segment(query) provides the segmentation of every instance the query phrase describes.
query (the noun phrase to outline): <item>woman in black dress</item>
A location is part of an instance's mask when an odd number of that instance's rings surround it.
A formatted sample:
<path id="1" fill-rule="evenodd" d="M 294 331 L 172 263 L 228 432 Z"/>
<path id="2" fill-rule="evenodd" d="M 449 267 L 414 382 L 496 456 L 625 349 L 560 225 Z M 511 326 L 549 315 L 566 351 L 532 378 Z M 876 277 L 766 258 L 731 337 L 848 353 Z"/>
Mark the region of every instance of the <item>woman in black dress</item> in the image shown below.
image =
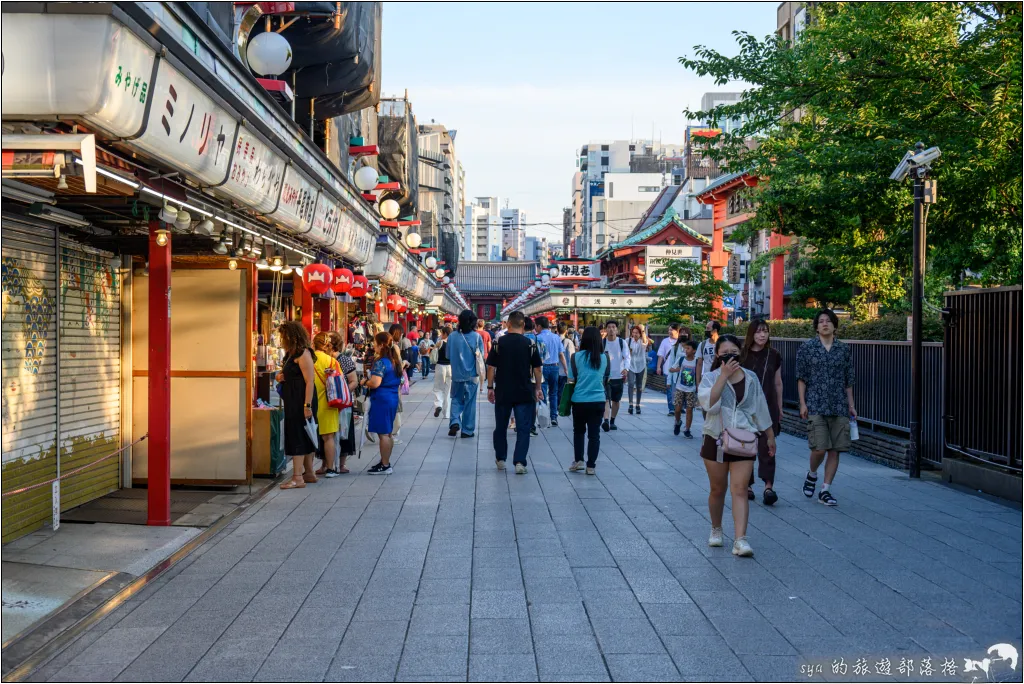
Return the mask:
<path id="1" fill-rule="evenodd" d="M 283 384 L 285 454 L 293 460 L 293 472 L 291 480 L 281 485 L 281 489 L 303 488 L 308 483 L 317 483 L 313 461 L 317 446 L 310 438 L 305 429 L 306 420 L 316 413 L 314 356 L 308 333 L 299 321 L 288 321 L 280 325 L 279 332 L 287 357 L 283 368 L 276 379 Z"/>

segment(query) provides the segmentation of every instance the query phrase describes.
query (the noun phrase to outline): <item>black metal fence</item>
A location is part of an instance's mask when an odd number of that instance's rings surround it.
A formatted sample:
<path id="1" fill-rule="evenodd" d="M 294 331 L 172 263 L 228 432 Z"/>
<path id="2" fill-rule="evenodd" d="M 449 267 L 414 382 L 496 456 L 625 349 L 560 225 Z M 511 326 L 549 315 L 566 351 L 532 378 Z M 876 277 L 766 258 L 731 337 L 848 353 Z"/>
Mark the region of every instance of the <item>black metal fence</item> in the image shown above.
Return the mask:
<path id="1" fill-rule="evenodd" d="M 871 429 L 883 429 L 909 438 L 911 372 L 910 367 L 911 343 L 899 341 L 878 341 L 844 340 L 851 347 L 855 372 L 854 399 L 858 414 L 858 423 Z M 923 352 L 924 373 L 921 458 L 935 465 L 940 465 L 943 451 L 942 420 L 943 368 L 943 344 L 936 342 L 925 342 Z M 773 338 L 770 343 L 781 353 L 783 360 L 783 398 L 786 405 L 795 408 L 799 405 L 796 372 L 796 357 L 798 349 L 807 340 L 787 338 Z"/>
<path id="2" fill-rule="evenodd" d="M 945 293 L 945 306 L 949 313 L 944 342 L 947 351 L 945 369 L 947 381 L 945 389 L 946 446 L 952 454 L 997 465 L 1019 473 L 1021 469 L 1022 439 L 1022 288 L 1017 286 L 979 290 L 968 290 Z"/>

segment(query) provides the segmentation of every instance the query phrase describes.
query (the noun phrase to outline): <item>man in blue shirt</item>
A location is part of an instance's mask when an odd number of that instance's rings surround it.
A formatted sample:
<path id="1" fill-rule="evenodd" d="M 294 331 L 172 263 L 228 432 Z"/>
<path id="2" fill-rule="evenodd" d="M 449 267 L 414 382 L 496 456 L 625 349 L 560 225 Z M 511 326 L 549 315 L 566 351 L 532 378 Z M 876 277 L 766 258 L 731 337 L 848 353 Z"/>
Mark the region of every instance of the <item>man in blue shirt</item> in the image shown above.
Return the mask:
<path id="1" fill-rule="evenodd" d="M 538 348 L 540 349 L 543 368 L 542 373 L 544 382 L 543 387 L 545 400 L 549 402 L 552 426 L 557 426 L 559 399 L 559 368 L 567 375 L 567 371 L 564 345 L 559 336 L 550 330 L 549 320 L 542 316 L 536 319 L 536 324 L 540 331 L 537 337 Z"/>
<path id="2" fill-rule="evenodd" d="M 481 367 L 485 358 L 483 340 L 475 330 L 477 318 L 468 308 L 459 314 L 458 331 L 451 334 L 447 341 L 447 354 L 450 362 L 452 381 L 450 394 L 451 400 L 451 412 L 449 436 L 455 436 L 461 428 L 461 437 L 468 438 L 475 435 L 476 403 L 480 375 L 478 371 L 477 354 L 479 353 Z"/>

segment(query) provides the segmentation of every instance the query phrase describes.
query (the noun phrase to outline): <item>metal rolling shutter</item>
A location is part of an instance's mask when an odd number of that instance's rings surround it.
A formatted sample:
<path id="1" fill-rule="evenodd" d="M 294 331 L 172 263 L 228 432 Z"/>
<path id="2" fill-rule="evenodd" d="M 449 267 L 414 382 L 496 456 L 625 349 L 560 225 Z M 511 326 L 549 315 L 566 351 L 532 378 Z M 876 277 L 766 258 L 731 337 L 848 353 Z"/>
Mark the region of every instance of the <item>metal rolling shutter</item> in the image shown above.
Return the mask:
<path id="1" fill-rule="evenodd" d="M 62 237 L 60 243 L 60 424 L 61 440 L 60 471 L 65 473 L 93 462 L 120 448 L 120 286 L 118 273 L 111 264 L 112 254 L 84 246 Z M 115 457 L 62 481 L 61 490 L 61 510 L 67 510 L 117 489 L 120 483 L 119 458 Z"/>
<path id="2" fill-rule="evenodd" d="M 2 221 L 2 249 L 0 253 L 0 278 L 2 282 L 2 424 L 2 490 L 6 492 L 56 477 L 57 373 L 57 271 L 54 227 L 18 221 L 4 214 Z M 40 487 L 31 491 L 2 499 L 3 542 L 14 539 L 39 527 L 52 516 L 51 487 Z"/>

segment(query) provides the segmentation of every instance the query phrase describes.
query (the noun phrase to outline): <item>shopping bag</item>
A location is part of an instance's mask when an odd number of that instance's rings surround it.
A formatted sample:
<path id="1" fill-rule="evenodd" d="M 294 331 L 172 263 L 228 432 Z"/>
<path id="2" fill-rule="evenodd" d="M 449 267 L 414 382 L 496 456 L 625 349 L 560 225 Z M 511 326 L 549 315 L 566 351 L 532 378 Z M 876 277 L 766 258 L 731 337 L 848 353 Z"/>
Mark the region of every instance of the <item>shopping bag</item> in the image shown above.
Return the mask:
<path id="1" fill-rule="evenodd" d="M 400 395 L 408 395 L 410 392 L 410 384 L 409 379 L 407 374 L 403 369 L 402 379 L 400 387 Z"/>
<path id="2" fill-rule="evenodd" d="M 319 441 L 318 425 L 313 417 L 310 417 L 306 419 L 304 427 L 305 431 L 311 442 L 315 445 L 317 445 Z"/>
<path id="3" fill-rule="evenodd" d="M 547 402 L 542 401 L 537 403 L 537 426 L 540 428 L 546 428 L 551 427 L 551 418 L 550 409 Z"/>
<path id="4" fill-rule="evenodd" d="M 349 438 L 350 430 L 350 425 L 352 421 L 352 408 L 348 407 L 340 411 L 339 418 L 340 419 L 339 436 L 339 440 L 346 440 Z"/>
<path id="5" fill-rule="evenodd" d="M 575 385 L 573 382 L 567 382 L 562 392 L 559 403 L 558 410 L 559 415 L 563 417 L 571 416 L 572 396 Z"/>

